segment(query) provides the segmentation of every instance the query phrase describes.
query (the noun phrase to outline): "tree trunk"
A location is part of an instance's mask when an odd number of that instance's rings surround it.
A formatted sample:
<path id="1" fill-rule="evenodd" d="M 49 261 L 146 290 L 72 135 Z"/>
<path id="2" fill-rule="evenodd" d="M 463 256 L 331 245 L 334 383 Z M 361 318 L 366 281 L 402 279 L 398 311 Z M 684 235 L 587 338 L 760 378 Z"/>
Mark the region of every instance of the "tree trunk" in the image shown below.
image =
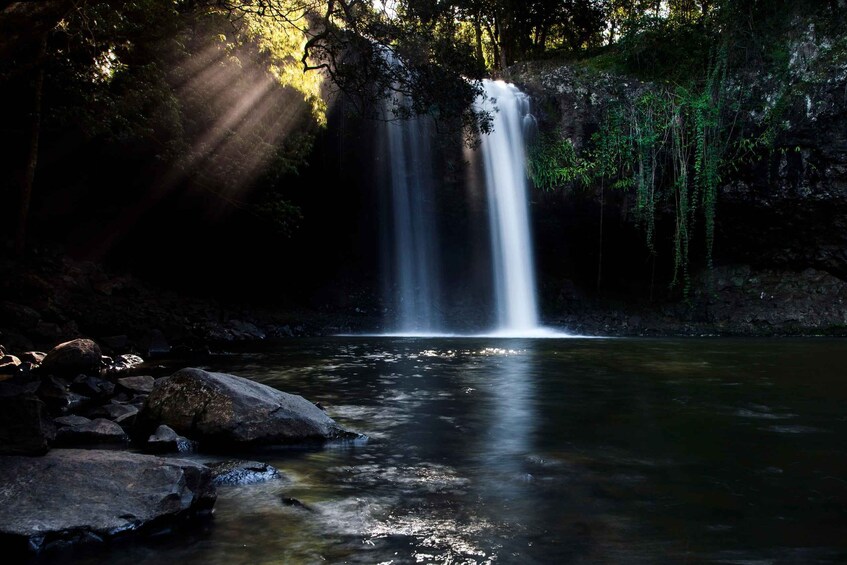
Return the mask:
<path id="1" fill-rule="evenodd" d="M 508 66 L 507 50 L 509 51 L 508 39 L 507 32 L 500 16 L 495 16 L 494 25 L 494 30 L 497 37 L 497 42 L 499 70 L 504 71 Z"/>
<path id="2" fill-rule="evenodd" d="M 474 19 L 475 45 L 476 51 L 476 55 L 479 61 L 484 63 L 484 58 L 482 42 L 482 29 L 480 20 L 481 16 L 480 14 L 477 14 Z"/>
<path id="3" fill-rule="evenodd" d="M 509 66 L 508 61 L 508 49 L 505 44 L 501 46 L 500 53 L 500 70 L 505 70 Z"/>
<path id="4" fill-rule="evenodd" d="M 536 47 L 536 53 L 543 53 L 545 50 L 547 39 L 547 25 L 541 27 L 537 36 Z"/>
<path id="5" fill-rule="evenodd" d="M 495 21 L 495 27 L 499 40 L 499 48 L 500 70 L 504 71 L 509 65 L 510 59 L 512 55 L 512 43 L 511 32 L 508 22 L 500 21 L 505 18 L 497 18 Z"/>
<path id="6" fill-rule="evenodd" d="M 47 41 L 46 33 L 41 39 L 36 60 L 36 72 L 33 91 L 33 106 L 31 118 L 30 143 L 27 161 L 20 193 L 18 224 L 15 245 L 16 254 L 23 255 L 25 251 L 27 235 L 27 226 L 32 192 L 37 166 L 41 126 L 42 105 L 44 80 L 45 76 L 44 61 L 46 55 Z"/>
<path id="7" fill-rule="evenodd" d="M 496 27 L 496 19 L 495 22 L 495 29 L 493 30 L 487 21 L 485 24 L 486 30 L 488 34 L 491 41 L 493 53 L 493 59 L 492 64 L 496 69 L 500 59 L 500 45 L 497 28 Z"/>

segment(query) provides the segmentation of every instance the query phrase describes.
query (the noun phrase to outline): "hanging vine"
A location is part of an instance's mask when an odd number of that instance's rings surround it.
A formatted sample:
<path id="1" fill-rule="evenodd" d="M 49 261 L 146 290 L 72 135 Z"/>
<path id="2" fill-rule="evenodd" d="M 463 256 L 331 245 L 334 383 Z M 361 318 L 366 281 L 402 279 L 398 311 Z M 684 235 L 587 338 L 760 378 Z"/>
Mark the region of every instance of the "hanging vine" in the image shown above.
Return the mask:
<path id="1" fill-rule="evenodd" d="M 681 286 L 686 297 L 691 289 L 691 251 L 692 239 L 701 221 L 707 267 L 712 268 L 717 191 L 732 128 L 725 121 L 727 61 L 725 49 L 719 49 L 712 59 L 705 81 L 698 85 L 650 88 L 630 103 L 619 103 L 608 108 L 599 129 L 592 137 L 587 147 L 578 151 L 572 141 L 559 134 L 540 137 L 530 150 L 528 172 L 535 186 L 548 191 L 568 186 L 588 188 L 600 185 L 635 192 L 634 210 L 636 221 L 643 231 L 647 248 L 656 257 L 656 216 L 663 207 L 672 206 L 675 216 L 673 243 L 673 287 Z"/>

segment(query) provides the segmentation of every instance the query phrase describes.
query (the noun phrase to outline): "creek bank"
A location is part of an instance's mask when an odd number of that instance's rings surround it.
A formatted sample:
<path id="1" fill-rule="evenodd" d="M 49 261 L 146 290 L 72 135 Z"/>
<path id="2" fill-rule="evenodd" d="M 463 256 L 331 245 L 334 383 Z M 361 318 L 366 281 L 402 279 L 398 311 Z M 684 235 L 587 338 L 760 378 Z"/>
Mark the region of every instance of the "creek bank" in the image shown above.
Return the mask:
<path id="1" fill-rule="evenodd" d="M 16 365 L 0 377 L 0 484 L 0 547 L 13 552 L 16 557 L 80 545 L 106 542 L 131 536 L 154 534 L 210 516 L 219 485 L 246 485 L 284 478 L 280 471 L 263 462 L 221 460 L 221 456 L 242 452 L 256 445 L 319 443 L 364 438 L 339 426 L 320 408 L 299 396 L 291 395 L 241 377 L 189 368 L 161 378 L 137 373 L 148 368 L 137 356 L 117 363 L 100 355 L 100 346 L 92 340 L 78 339 L 56 345 L 48 352 L 18 352 L 15 359 L 26 358 L 30 366 Z M 214 452 L 216 459 L 205 462 L 192 452 Z M 11 356 L 0 345 L 0 359 Z"/>
<path id="2" fill-rule="evenodd" d="M 101 265 L 43 252 L 25 261 L 0 259 L 0 342 L 13 351 L 46 350 L 55 343 L 85 336 L 95 339 L 105 354 L 128 353 L 146 358 L 221 350 L 236 344 L 303 336 L 327 335 L 372 330 L 379 317 L 377 307 L 365 296 L 352 297 L 353 290 L 344 295 L 344 300 L 326 300 L 315 306 L 304 305 L 287 309 L 250 304 L 224 303 L 214 299 L 187 295 L 156 287 L 131 275 L 114 273 Z"/>
<path id="3" fill-rule="evenodd" d="M 756 270 L 747 265 L 717 267 L 713 271 L 701 273 L 694 283 L 695 291 L 688 301 L 670 301 L 638 304 L 631 301 L 600 300 L 592 299 L 580 292 L 572 282 L 566 280 L 548 284 L 545 289 L 546 311 L 557 313 L 545 321 L 551 326 L 564 328 L 573 333 L 583 335 L 632 336 L 698 336 L 709 335 L 732 336 L 847 336 L 847 282 L 826 272 L 810 268 L 800 272 L 776 270 Z"/>
<path id="4" fill-rule="evenodd" d="M 343 293 L 347 300 L 325 304 L 321 311 L 307 310 L 282 314 L 247 308 L 223 308 L 220 304 L 182 297 L 148 287 L 132 277 L 114 274 L 96 265 L 63 259 L 58 273 L 43 265 L 38 277 L 24 267 L 18 274 L 26 279 L 42 281 L 0 301 L 0 342 L 18 354 L 0 356 L 0 379 L 19 370 L 32 370 L 46 353 L 34 351 L 34 343 L 49 349 L 57 340 L 46 340 L 35 328 L 49 320 L 63 320 L 63 338 L 79 338 L 83 328 L 101 328 L 96 340 L 110 372 L 134 373 L 142 359 L 181 358 L 188 363 L 213 363 L 207 353 L 298 337 L 382 331 L 384 306 L 367 288 L 349 288 Z M 584 272 L 557 272 L 544 266 L 551 262 L 540 248 L 539 291 L 544 324 L 578 334 L 595 336 L 776 335 L 847 335 L 847 307 L 843 279 L 823 269 L 808 267 L 798 270 L 778 266 L 769 268 L 741 262 L 717 266 L 712 273 L 702 272 L 693 278 L 693 292 L 687 301 L 662 295 L 667 287 L 657 283 L 654 300 L 649 300 L 649 273 L 629 268 L 620 277 L 636 285 L 635 290 L 607 294 L 595 292 L 591 279 L 596 279 L 596 259 L 591 259 L 587 278 Z M 573 194 L 534 194 L 533 212 L 537 217 L 537 240 L 555 239 L 565 255 L 576 256 L 568 241 L 585 241 L 574 231 L 587 220 L 581 212 L 574 220 Z M 614 285 L 613 227 L 607 227 L 604 267 L 604 287 Z M 456 310 L 469 324 L 465 331 L 472 333 L 484 330 L 478 304 L 467 303 Z M 641 245 L 642 237 L 632 229 L 616 233 L 629 243 L 623 246 L 632 257 L 641 257 L 631 246 Z M 90 389 L 103 385 L 90 380 L 82 396 L 100 396 Z M 44 296 L 38 293 L 48 280 L 56 287 Z M 89 320 L 112 308 L 118 309 L 96 323 Z M 560 226 L 563 217 L 573 224 L 567 231 Z M 616 213 L 610 197 L 606 213 Z M 111 295 L 98 292 L 96 288 L 112 288 Z M 80 300 L 71 310 L 66 304 Z M 120 326 L 124 314 L 129 324 Z M 67 403 L 75 400 L 61 395 Z"/>

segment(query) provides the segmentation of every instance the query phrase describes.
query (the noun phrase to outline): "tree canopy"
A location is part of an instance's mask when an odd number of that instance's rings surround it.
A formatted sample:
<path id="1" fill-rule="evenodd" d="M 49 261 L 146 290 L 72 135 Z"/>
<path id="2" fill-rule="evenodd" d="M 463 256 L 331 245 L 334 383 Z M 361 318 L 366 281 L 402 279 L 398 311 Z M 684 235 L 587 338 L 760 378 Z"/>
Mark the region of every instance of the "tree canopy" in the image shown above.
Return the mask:
<path id="1" fill-rule="evenodd" d="M 755 0 L 54 0 L 0 2 L 0 82 L 8 101 L 4 109 L 6 156 L 10 161 L 6 186 L 20 186 L 20 222 L 25 219 L 38 164 L 40 134 L 134 155 L 150 185 L 163 193 L 177 184 L 198 187 L 232 205 L 243 206 L 244 187 L 257 187 L 262 210 L 296 216 L 275 193 L 275 180 L 303 164 L 316 130 L 325 123 L 328 105 L 340 93 L 365 115 L 385 117 L 382 100 L 393 100 L 395 117 L 428 113 L 442 126 L 474 135 L 491 123 L 472 103 L 481 93 L 479 78 L 500 72 L 517 61 L 542 57 L 575 56 L 609 50 L 611 63 L 624 71 L 644 75 L 662 73 L 665 79 L 695 74 L 706 77 L 717 45 L 729 34 L 746 38 L 744 56 L 754 53 L 771 15 L 786 9 L 790 2 Z M 824 5 L 837 11 L 838 0 L 793 3 Z"/>

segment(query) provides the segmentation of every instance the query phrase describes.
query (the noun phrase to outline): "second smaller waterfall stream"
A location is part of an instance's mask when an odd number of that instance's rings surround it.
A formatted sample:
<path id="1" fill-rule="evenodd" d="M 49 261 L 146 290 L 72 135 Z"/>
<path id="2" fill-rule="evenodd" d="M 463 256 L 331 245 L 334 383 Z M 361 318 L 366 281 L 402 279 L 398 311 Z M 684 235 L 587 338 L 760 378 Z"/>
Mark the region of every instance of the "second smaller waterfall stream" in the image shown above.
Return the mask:
<path id="1" fill-rule="evenodd" d="M 403 334 L 425 334 L 443 331 L 440 316 L 440 277 L 437 211 L 434 205 L 433 163 L 430 145 L 431 133 L 429 119 L 415 118 L 410 120 L 390 121 L 385 124 L 390 159 L 392 230 L 390 239 L 392 275 L 389 291 L 395 317 L 392 330 Z"/>

